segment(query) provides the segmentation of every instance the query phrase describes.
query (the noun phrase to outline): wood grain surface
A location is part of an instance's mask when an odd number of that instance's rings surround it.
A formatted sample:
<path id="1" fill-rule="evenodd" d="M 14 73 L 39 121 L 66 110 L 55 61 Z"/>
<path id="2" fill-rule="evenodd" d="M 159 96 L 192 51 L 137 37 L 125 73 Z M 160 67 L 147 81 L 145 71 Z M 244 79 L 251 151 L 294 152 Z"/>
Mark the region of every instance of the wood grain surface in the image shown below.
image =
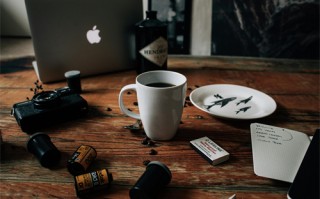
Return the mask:
<path id="1" fill-rule="evenodd" d="M 110 189 L 91 195 L 90 198 L 129 198 L 129 191 L 145 170 L 143 160 L 160 161 L 169 167 L 172 173 L 172 180 L 168 187 L 159 193 L 158 198 L 228 198 L 235 193 L 238 198 L 285 198 L 290 184 L 254 175 L 250 132 L 249 127 L 251 123 L 256 122 L 277 126 L 303 132 L 311 136 L 319 126 L 319 61 L 268 59 L 232 57 L 204 57 L 170 56 L 168 62 L 169 69 L 184 74 L 188 80 L 188 94 L 198 87 L 211 84 L 234 84 L 250 87 L 261 91 L 271 96 L 277 102 L 277 110 L 271 115 L 265 118 L 254 120 L 233 120 L 214 117 L 187 103 L 183 113 L 182 120 L 176 136 L 170 141 L 157 141 L 154 146 L 146 146 L 141 143 L 145 136 L 143 130 L 129 131 L 124 126 L 134 124 L 135 120 L 124 115 L 118 107 L 118 93 L 122 87 L 135 81 L 136 72 L 132 70 L 81 78 L 83 92 L 81 95 L 88 101 L 89 107 L 88 116 L 48 127 L 42 130 L 50 136 L 52 141 L 62 154 L 62 158 L 58 167 L 51 169 L 41 167 L 37 159 L 26 150 L 26 143 L 29 136 L 21 130 L 11 113 L 12 104 L 23 101 L 33 96 L 30 88 L 34 87 L 34 83 L 37 78 L 31 64 L 33 57 L 1 61 L 2 72 L 0 76 L 0 129 L 3 141 L 1 153 L 0 178 L 0 197 L 7 198 L 76 198 L 73 176 L 66 170 L 66 163 L 73 153 L 81 144 L 90 145 L 96 149 L 98 154 L 97 158 L 88 171 L 106 168 L 113 174 L 114 180 Z M 207 162 L 190 147 L 189 141 L 203 136 L 207 136 L 230 153 L 230 160 L 214 167 Z M 132 111 L 138 111 L 136 95 L 133 91 L 125 95 L 125 102 Z M 66 81 L 42 85 L 46 91 L 66 86 Z M 149 155 L 150 149 L 155 149 L 159 154 Z"/>

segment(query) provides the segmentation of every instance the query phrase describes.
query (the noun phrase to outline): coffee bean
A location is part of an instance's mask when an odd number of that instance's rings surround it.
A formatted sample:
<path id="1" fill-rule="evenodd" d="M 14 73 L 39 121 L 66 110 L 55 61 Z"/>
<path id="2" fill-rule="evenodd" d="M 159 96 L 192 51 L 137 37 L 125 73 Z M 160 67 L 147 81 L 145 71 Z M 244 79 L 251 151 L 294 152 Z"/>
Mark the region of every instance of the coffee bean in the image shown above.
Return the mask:
<path id="1" fill-rule="evenodd" d="M 151 149 L 149 153 L 151 155 L 157 155 L 158 152 L 156 150 L 152 149 Z"/>
<path id="2" fill-rule="evenodd" d="M 144 160 L 143 163 L 143 165 L 147 166 L 150 162 L 150 160 Z"/>
<path id="3" fill-rule="evenodd" d="M 146 145 L 148 145 L 148 143 L 150 139 L 147 137 L 145 137 L 141 142 L 141 144 Z"/>
<path id="4" fill-rule="evenodd" d="M 148 146 L 154 146 L 155 144 L 155 142 L 151 140 L 148 141 Z"/>

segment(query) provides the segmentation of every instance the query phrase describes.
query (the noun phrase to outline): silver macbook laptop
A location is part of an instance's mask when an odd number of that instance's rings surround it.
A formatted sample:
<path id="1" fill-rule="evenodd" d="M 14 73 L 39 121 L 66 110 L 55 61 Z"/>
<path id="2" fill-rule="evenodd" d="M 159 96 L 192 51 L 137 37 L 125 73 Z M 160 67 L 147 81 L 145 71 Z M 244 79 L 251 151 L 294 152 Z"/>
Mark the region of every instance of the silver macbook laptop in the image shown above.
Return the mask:
<path id="1" fill-rule="evenodd" d="M 141 0 L 25 0 L 26 6 L 36 58 L 36 63 L 34 63 L 34 67 L 39 79 L 44 83 L 62 80 L 65 79 L 64 73 L 71 70 L 79 70 L 82 76 L 92 75 L 116 71 L 134 68 L 134 62 L 135 51 L 134 42 L 134 24 L 141 20 L 143 15 Z"/>
<path id="2" fill-rule="evenodd" d="M 20 0 L 0 0 L 0 30 L 1 36 L 17 36 L 30 37 L 30 30 L 24 1 Z"/>

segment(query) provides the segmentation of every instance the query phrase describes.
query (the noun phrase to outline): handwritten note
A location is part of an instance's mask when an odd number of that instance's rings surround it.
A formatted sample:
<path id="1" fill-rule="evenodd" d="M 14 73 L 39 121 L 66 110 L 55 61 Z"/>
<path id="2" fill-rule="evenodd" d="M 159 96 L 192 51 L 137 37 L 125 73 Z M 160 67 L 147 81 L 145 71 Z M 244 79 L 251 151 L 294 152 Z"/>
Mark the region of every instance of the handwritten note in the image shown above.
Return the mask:
<path id="1" fill-rule="evenodd" d="M 250 125 L 251 129 L 251 134 L 252 148 L 254 167 L 254 171 L 256 175 L 275 179 L 289 182 L 293 182 L 293 180 L 301 163 L 305 153 L 310 143 L 310 139 L 306 134 L 296 131 L 277 127 L 258 123 L 254 123 Z"/>
<path id="2" fill-rule="evenodd" d="M 271 144 L 278 145 L 282 145 L 284 141 L 285 142 L 291 141 L 293 139 L 293 135 L 291 135 L 296 133 L 292 131 L 287 129 L 281 129 L 276 127 L 265 125 L 260 124 L 256 123 L 255 126 L 255 131 L 257 139 L 257 141 L 264 142 Z"/>

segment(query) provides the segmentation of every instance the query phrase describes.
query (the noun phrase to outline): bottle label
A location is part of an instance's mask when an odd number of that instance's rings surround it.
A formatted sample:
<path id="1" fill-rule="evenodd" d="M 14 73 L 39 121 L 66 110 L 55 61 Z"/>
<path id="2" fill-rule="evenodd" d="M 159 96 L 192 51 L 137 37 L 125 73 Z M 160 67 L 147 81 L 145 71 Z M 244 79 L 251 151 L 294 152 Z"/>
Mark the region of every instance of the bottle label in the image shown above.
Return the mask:
<path id="1" fill-rule="evenodd" d="M 161 67 L 165 62 L 167 60 L 168 50 L 168 45 L 167 40 L 162 37 L 160 37 L 154 41 L 139 51 L 142 56 L 153 63 Z"/>

